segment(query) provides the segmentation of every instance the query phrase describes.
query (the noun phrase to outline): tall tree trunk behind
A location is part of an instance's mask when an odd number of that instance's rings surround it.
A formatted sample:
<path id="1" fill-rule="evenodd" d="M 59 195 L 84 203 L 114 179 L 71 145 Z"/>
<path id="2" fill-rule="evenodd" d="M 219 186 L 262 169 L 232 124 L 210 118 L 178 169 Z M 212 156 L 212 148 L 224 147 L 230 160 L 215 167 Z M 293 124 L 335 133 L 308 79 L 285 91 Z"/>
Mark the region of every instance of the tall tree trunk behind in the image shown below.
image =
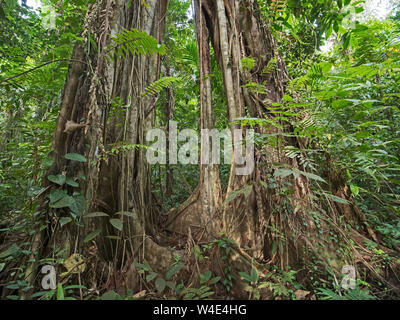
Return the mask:
<path id="1" fill-rule="evenodd" d="M 192 194 L 183 204 L 169 212 L 169 217 L 166 226 L 167 230 L 178 233 L 187 234 L 189 229 L 196 235 L 200 235 L 197 240 L 211 239 L 215 237 L 220 229 L 222 198 L 222 194 L 218 168 L 218 164 L 213 164 L 203 163 L 201 158 L 200 169 L 200 178 L 198 186 Z M 198 3 L 195 1 L 195 24 L 199 55 L 200 79 L 200 103 L 201 107 L 200 124 L 200 129 L 214 129 L 215 122 L 212 103 L 212 91 L 210 73 L 211 73 L 210 56 L 209 37 L 205 20 L 204 15 L 200 14 Z M 201 140 L 201 155 L 206 145 L 205 141 Z"/>

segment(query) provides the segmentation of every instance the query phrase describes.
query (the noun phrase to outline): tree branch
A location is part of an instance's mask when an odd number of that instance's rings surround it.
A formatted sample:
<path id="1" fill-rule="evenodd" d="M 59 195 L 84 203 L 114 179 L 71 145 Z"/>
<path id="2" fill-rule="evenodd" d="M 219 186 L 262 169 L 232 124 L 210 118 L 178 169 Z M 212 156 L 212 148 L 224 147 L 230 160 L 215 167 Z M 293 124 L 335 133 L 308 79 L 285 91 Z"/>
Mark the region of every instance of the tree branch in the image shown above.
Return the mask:
<path id="1" fill-rule="evenodd" d="M 40 65 L 28 70 L 13 76 L 0 81 L 0 85 L 13 79 L 17 78 L 33 71 L 43 67 L 52 63 L 64 61 L 80 62 L 81 63 L 87 64 L 86 62 L 78 60 L 68 59 L 58 59 L 52 61 L 46 62 Z"/>

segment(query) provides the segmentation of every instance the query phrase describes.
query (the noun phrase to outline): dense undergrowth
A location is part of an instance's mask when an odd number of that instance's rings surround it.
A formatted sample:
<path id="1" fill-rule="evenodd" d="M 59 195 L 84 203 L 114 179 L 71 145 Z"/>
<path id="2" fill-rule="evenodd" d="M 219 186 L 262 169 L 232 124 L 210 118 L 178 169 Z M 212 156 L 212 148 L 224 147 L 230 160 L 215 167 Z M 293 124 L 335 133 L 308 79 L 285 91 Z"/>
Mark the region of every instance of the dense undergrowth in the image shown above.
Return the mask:
<path id="1" fill-rule="evenodd" d="M 377 236 L 387 248 L 398 252 L 400 245 L 400 76 L 400 15 L 393 16 L 382 21 L 371 19 L 346 30 L 340 23 L 340 19 L 329 11 L 321 22 L 306 0 L 297 17 L 290 7 L 279 7 L 271 17 L 270 1 L 260 1 L 261 14 L 269 18 L 279 41 L 281 53 L 287 62 L 291 78 L 282 104 L 276 104 L 284 121 L 290 122 L 295 130 L 286 134 L 300 136 L 309 142 L 309 149 L 288 148 L 284 150 L 288 157 L 298 158 L 309 170 L 314 189 L 340 204 L 342 200 L 327 192 L 325 161 L 327 154 L 349 186 L 354 201 L 367 218 L 366 223 L 378 232 Z M 41 183 L 42 175 L 52 162 L 52 139 L 73 43 L 82 40 L 79 36 L 86 7 L 85 1 L 69 0 L 60 5 L 58 1 L 49 1 L 59 12 L 54 30 L 45 29 L 37 13 L 12 1 L 2 1 L 0 10 L 0 284 L 4 298 L 18 299 L 18 290 L 30 290 L 24 279 L 27 266 L 18 264 L 22 257 L 31 255 L 30 243 L 26 241 L 35 220 L 37 200 L 45 190 Z M 360 271 L 355 289 L 346 290 L 341 287 L 341 279 L 327 266 L 325 274 L 283 269 L 268 264 L 264 267 L 274 274 L 273 278 L 252 267 L 235 275 L 228 269 L 217 275 L 206 269 L 200 271 L 200 283 L 176 282 L 174 277 L 179 273 L 190 273 L 179 256 L 166 274 L 157 274 L 146 264 L 136 265 L 146 286 L 143 291 L 120 294 L 104 288 L 92 292 L 78 283 L 77 275 L 70 279 L 74 284 L 58 282 L 56 289 L 36 292 L 30 297 L 37 299 L 80 299 L 83 291 L 84 299 L 131 299 L 154 298 L 191 299 L 228 298 L 234 277 L 242 277 L 248 284 L 248 299 L 387 299 L 395 296 L 384 282 L 368 283 L 370 270 Z M 157 104 L 157 122 L 165 126 L 169 118 L 166 106 L 173 97 L 175 103 L 172 117 L 183 128 L 199 129 L 199 75 L 196 42 L 190 14 L 190 1 L 170 1 L 165 42 L 167 54 L 163 61 L 162 75 L 183 79 L 169 88 L 162 88 Z M 158 165 L 152 168 L 152 189 L 161 213 L 185 201 L 200 179 L 198 166 Z M 217 129 L 228 125 L 222 79 L 216 60 L 212 55 L 212 79 Z M 394 258 L 382 251 L 375 242 L 369 241 L 363 245 L 374 254 L 375 261 L 369 261 L 375 272 L 389 282 L 399 281 L 396 270 L 389 270 Z M 220 239 L 193 247 L 192 255 L 205 266 L 216 251 L 223 251 L 227 260 L 231 256 L 231 240 L 221 235 Z M 40 260 L 41 264 L 66 264 L 61 257 L 63 248 L 55 248 L 56 255 Z M 278 145 L 280 136 L 267 135 L 255 137 L 258 144 Z M 326 53 L 316 50 L 327 38 L 334 39 L 333 49 Z M 223 189 L 227 185 L 229 166 L 220 166 L 220 173 Z M 241 119 L 250 125 L 266 125 L 266 119 L 249 119 Z M 257 61 L 257 57 L 249 57 L 242 62 L 250 71 Z M 47 62 L 53 62 L 11 80 L 4 80 Z M 248 83 L 252 90 L 265 90 L 262 84 Z M 337 239 L 344 254 L 350 249 L 346 243 Z M 319 261 L 310 261 L 309 270 L 317 269 Z M 71 219 L 62 221 L 61 226 L 71 223 Z M 297 173 L 281 171 L 282 176 Z M 320 217 L 316 211 L 314 220 L 318 223 Z M 315 28 L 312 13 L 319 24 Z M 48 228 L 44 222 L 41 229 Z M 327 208 L 328 202 L 320 205 Z"/>

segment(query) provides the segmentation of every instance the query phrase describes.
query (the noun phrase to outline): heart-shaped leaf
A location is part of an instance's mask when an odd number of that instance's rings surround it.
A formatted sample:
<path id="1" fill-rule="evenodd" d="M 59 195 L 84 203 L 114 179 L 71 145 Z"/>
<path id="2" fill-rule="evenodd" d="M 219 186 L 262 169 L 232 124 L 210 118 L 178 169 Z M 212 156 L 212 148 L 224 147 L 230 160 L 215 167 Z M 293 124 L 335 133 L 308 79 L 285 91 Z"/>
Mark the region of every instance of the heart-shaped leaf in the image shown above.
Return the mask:
<path id="1" fill-rule="evenodd" d="M 56 202 L 58 201 L 67 195 L 67 191 L 66 190 L 62 190 L 56 189 L 54 190 L 52 190 L 49 195 L 50 202 L 51 204 Z"/>
<path id="2" fill-rule="evenodd" d="M 72 198 L 72 202 L 70 206 L 68 207 L 70 208 L 72 213 L 76 216 L 81 216 L 83 213 L 85 209 L 86 203 L 86 201 L 83 195 L 77 194 L 75 194 Z"/>
<path id="3" fill-rule="evenodd" d="M 52 175 L 50 175 L 48 176 L 48 180 L 61 186 L 66 182 L 66 176 L 60 174 L 56 176 Z"/>
<path id="4" fill-rule="evenodd" d="M 150 282 L 158 276 L 158 274 L 154 272 L 150 272 L 146 277 L 146 282 Z"/>
<path id="5" fill-rule="evenodd" d="M 56 202 L 49 205 L 51 209 L 52 208 L 63 208 L 71 206 L 73 203 L 73 198 L 67 195 L 65 195 L 65 196 Z"/>

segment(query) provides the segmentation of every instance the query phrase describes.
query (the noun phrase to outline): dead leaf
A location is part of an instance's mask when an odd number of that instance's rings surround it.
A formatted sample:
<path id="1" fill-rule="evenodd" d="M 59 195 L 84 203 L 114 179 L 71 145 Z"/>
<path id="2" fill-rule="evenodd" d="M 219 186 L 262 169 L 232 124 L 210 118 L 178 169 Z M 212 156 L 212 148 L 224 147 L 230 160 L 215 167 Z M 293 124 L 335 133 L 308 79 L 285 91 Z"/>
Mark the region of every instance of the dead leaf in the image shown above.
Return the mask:
<path id="1" fill-rule="evenodd" d="M 67 270 L 66 274 L 78 274 L 84 272 L 86 268 L 86 264 L 85 264 L 83 256 L 79 254 L 75 253 L 76 254 L 72 254 L 69 258 L 65 260 L 64 265 Z"/>
<path id="2" fill-rule="evenodd" d="M 296 300 L 301 300 L 306 298 L 306 296 L 310 294 L 310 291 L 300 290 L 298 290 L 295 292 Z"/>
<path id="3" fill-rule="evenodd" d="M 139 299 L 140 298 L 144 297 L 146 294 L 146 290 L 143 290 L 139 292 L 134 295 L 133 294 L 133 298 Z"/>

